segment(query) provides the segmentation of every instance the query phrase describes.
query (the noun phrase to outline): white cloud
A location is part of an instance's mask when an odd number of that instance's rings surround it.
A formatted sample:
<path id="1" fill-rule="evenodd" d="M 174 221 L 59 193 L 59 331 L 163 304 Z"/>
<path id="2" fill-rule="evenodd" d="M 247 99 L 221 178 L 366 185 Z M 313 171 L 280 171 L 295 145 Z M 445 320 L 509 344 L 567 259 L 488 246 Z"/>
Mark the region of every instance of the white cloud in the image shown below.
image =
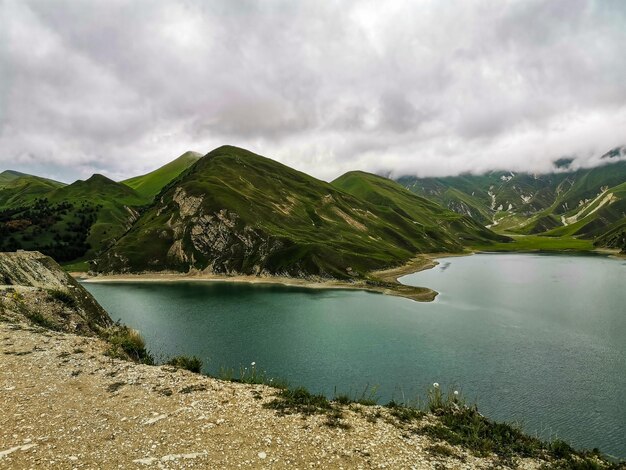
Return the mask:
<path id="1" fill-rule="evenodd" d="M 190 149 L 206 152 L 224 143 L 246 147 L 327 180 L 351 169 L 400 174 L 437 175 L 502 168 L 533 171 L 549 170 L 551 161 L 564 155 L 577 156 L 579 165 L 593 164 L 608 148 L 626 143 L 626 60 L 626 6 L 621 1 L 564 0 L 417 2 L 356 2 L 216 1 L 28 1 L 6 0 L 0 3 L 0 167 L 46 172 L 68 180 L 98 171 L 120 178 L 148 171 Z"/>

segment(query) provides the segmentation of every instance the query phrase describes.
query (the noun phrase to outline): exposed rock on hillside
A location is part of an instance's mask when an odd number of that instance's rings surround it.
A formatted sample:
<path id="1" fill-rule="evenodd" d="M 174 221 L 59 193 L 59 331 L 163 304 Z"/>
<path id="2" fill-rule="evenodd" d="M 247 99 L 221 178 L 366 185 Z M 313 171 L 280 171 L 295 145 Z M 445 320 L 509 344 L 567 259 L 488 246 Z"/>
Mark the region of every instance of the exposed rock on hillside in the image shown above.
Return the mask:
<path id="1" fill-rule="evenodd" d="M 25 319 L 33 323 L 54 329 L 83 334 L 95 334 L 113 324 L 106 312 L 84 288 L 63 270 L 54 260 L 37 252 L 17 252 L 15 253 L 0 253 L 0 317 L 16 320 Z"/>

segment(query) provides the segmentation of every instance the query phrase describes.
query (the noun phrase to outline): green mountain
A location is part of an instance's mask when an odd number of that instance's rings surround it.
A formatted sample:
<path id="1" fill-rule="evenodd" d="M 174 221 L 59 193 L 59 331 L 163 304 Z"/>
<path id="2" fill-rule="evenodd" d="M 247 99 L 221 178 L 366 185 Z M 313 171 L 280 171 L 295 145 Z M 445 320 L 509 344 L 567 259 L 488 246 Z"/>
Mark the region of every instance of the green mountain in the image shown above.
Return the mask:
<path id="1" fill-rule="evenodd" d="M 121 182 L 130 187 L 143 197 L 151 200 L 160 192 L 163 187 L 169 183 L 203 156 L 199 153 L 188 151 L 173 161 L 145 175 L 134 177 Z"/>
<path id="2" fill-rule="evenodd" d="M 93 256 L 101 250 L 110 245 L 127 230 L 138 217 L 140 207 L 147 202 L 130 188 L 100 175 L 95 175 L 85 181 L 78 181 L 69 185 L 61 186 L 36 177 L 21 177 L 12 181 L 0 190 L 0 251 L 12 251 L 16 249 L 36 250 L 53 257 L 62 262 Z"/>
<path id="3" fill-rule="evenodd" d="M 187 152 L 172 162 L 148 174 L 130 179 L 122 183 L 115 182 L 101 175 L 94 175 L 86 181 L 79 180 L 69 185 L 39 177 L 8 170 L 0 174 L 0 250 L 12 251 L 17 249 L 36 250 L 53 257 L 58 261 L 63 262 L 92 258 L 113 244 L 127 230 L 138 217 L 140 211 L 151 203 L 155 195 L 199 158 L 199 154 Z"/>
<path id="4" fill-rule="evenodd" d="M 235 147 L 225 146 L 208 153 L 163 190 L 153 204 L 115 245 L 96 260 L 95 269 L 101 272 L 134 272 L 161 270 L 187 271 L 191 269 L 220 273 L 279 274 L 301 277 L 311 275 L 340 278 L 359 277 L 372 270 L 402 263 L 420 252 L 461 251 L 465 238 L 496 239 L 495 235 L 467 219 L 410 194 L 394 183 L 371 175 L 348 175 L 331 185 L 269 159 Z M 355 178 L 373 186 L 381 185 L 380 193 L 396 199 L 395 205 L 372 202 L 343 190 L 340 186 Z M 401 210 L 411 199 L 421 207 Z M 374 191 L 365 191 L 373 197 Z"/>
<path id="5" fill-rule="evenodd" d="M 70 185 L 55 191 L 48 196 L 51 203 L 71 202 L 76 207 L 82 206 L 84 200 L 89 202 L 84 206 L 96 208 L 95 219 L 89 230 L 87 241 L 94 253 L 111 244 L 125 232 L 139 216 L 139 210 L 147 201 L 131 188 L 111 180 L 101 175 L 96 174 L 85 181 L 80 180 Z"/>
<path id="6" fill-rule="evenodd" d="M 550 236 L 570 236 L 593 239 L 622 225 L 626 216 L 626 162 L 619 157 L 626 155 L 626 148 L 617 148 L 603 156 L 604 164 L 594 168 L 571 171 L 566 170 L 572 160 L 558 160 L 553 173 L 538 175 L 508 172 L 493 172 L 483 175 L 466 175 L 442 178 L 427 178 L 403 177 L 398 179 L 399 183 L 413 192 L 437 202 L 459 213 L 467 215 L 498 232 L 525 235 L 538 234 Z"/>
<path id="7" fill-rule="evenodd" d="M 31 175 L 23 175 L 10 180 L 0 187 L 0 208 L 6 208 L 19 206 L 32 203 L 37 199 L 58 188 L 62 188 L 66 184 Z"/>

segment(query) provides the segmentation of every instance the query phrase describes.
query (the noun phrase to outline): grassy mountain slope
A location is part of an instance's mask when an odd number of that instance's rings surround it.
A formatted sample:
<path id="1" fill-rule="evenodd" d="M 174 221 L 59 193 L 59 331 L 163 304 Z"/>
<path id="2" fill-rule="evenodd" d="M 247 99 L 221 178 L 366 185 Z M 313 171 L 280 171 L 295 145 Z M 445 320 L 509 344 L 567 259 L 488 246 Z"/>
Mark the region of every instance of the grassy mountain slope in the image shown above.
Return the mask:
<path id="1" fill-rule="evenodd" d="M 94 175 L 86 181 L 80 180 L 68 185 L 54 181 L 9 170 L 0 173 L 0 249 L 9 251 L 17 249 L 38 250 L 53 257 L 58 261 L 65 262 L 94 257 L 102 250 L 109 247 L 127 230 L 138 217 L 140 209 L 150 204 L 157 193 L 199 158 L 199 154 L 187 152 L 172 162 L 150 173 L 119 183 L 113 181 L 101 175 Z"/>
<path id="2" fill-rule="evenodd" d="M 406 214 L 362 200 L 332 185 L 268 159 L 235 147 L 225 146 L 212 151 L 187 170 L 160 193 L 153 204 L 115 246 L 97 260 L 96 269 L 100 271 L 188 270 L 196 269 L 219 273 L 280 274 L 295 276 L 317 275 L 344 278 L 363 275 L 367 271 L 403 262 L 418 252 L 457 251 L 462 249 L 462 243 L 451 229 L 440 228 L 435 220 L 426 225 Z M 437 217 L 437 207 L 424 201 L 431 217 Z M 449 211 L 439 210 L 449 216 Z"/>
<path id="3" fill-rule="evenodd" d="M 30 175 L 24 175 L 13 179 L 0 187 L 0 208 L 8 208 L 26 205 L 32 203 L 37 199 L 65 185 L 62 183 L 39 177 Z"/>
<path id="4" fill-rule="evenodd" d="M 88 205 L 97 209 L 96 216 L 88 234 L 87 241 L 95 251 L 107 246 L 121 236 L 139 216 L 138 208 L 142 207 L 147 201 L 132 189 L 122 184 L 113 181 L 101 175 L 96 174 L 84 181 L 80 180 L 70 185 L 55 191 L 49 195 L 49 200 L 54 203 L 70 202 L 77 207 L 84 201 L 88 201 Z"/>
<path id="5" fill-rule="evenodd" d="M 200 158 L 203 156 L 199 153 L 188 151 L 173 161 L 147 174 L 131 178 L 121 182 L 135 190 L 139 195 L 150 200 L 161 191 L 161 189 L 179 175 Z"/>
<path id="6" fill-rule="evenodd" d="M 26 174 L 12 170 L 6 170 L 0 173 L 0 187 L 1 187 L 10 182 L 22 176 L 28 176 Z"/>
<path id="7" fill-rule="evenodd" d="M 375 175 L 359 171 L 353 171 L 343 175 L 332 182 L 334 186 L 354 196 L 377 206 L 379 211 L 388 211 L 422 226 L 426 230 L 439 229 L 452 238 L 458 239 L 461 244 L 490 242 L 494 240 L 494 233 L 482 226 L 472 219 L 445 208 L 427 199 L 416 195 L 392 180 Z M 506 241 L 506 237 L 499 237 L 499 241 Z"/>

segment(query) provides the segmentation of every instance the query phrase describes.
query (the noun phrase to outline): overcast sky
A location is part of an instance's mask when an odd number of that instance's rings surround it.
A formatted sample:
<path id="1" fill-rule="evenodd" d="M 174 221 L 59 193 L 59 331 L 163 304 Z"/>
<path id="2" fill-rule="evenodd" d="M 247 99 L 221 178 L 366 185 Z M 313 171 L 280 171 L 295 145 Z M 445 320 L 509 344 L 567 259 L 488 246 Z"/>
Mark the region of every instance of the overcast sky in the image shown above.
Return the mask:
<path id="1" fill-rule="evenodd" d="M 222 144 L 239 145 L 329 181 L 352 168 L 389 174 L 443 175 L 499 169 L 546 171 L 557 157 L 576 156 L 578 164 L 591 165 L 610 148 L 626 143 L 626 2 L 621 0 L 427 1 L 279 1 L 39 0 L 0 0 L 0 170 L 11 168 L 69 181 L 98 172 L 119 179 L 150 171 L 190 149 L 205 153 Z"/>

